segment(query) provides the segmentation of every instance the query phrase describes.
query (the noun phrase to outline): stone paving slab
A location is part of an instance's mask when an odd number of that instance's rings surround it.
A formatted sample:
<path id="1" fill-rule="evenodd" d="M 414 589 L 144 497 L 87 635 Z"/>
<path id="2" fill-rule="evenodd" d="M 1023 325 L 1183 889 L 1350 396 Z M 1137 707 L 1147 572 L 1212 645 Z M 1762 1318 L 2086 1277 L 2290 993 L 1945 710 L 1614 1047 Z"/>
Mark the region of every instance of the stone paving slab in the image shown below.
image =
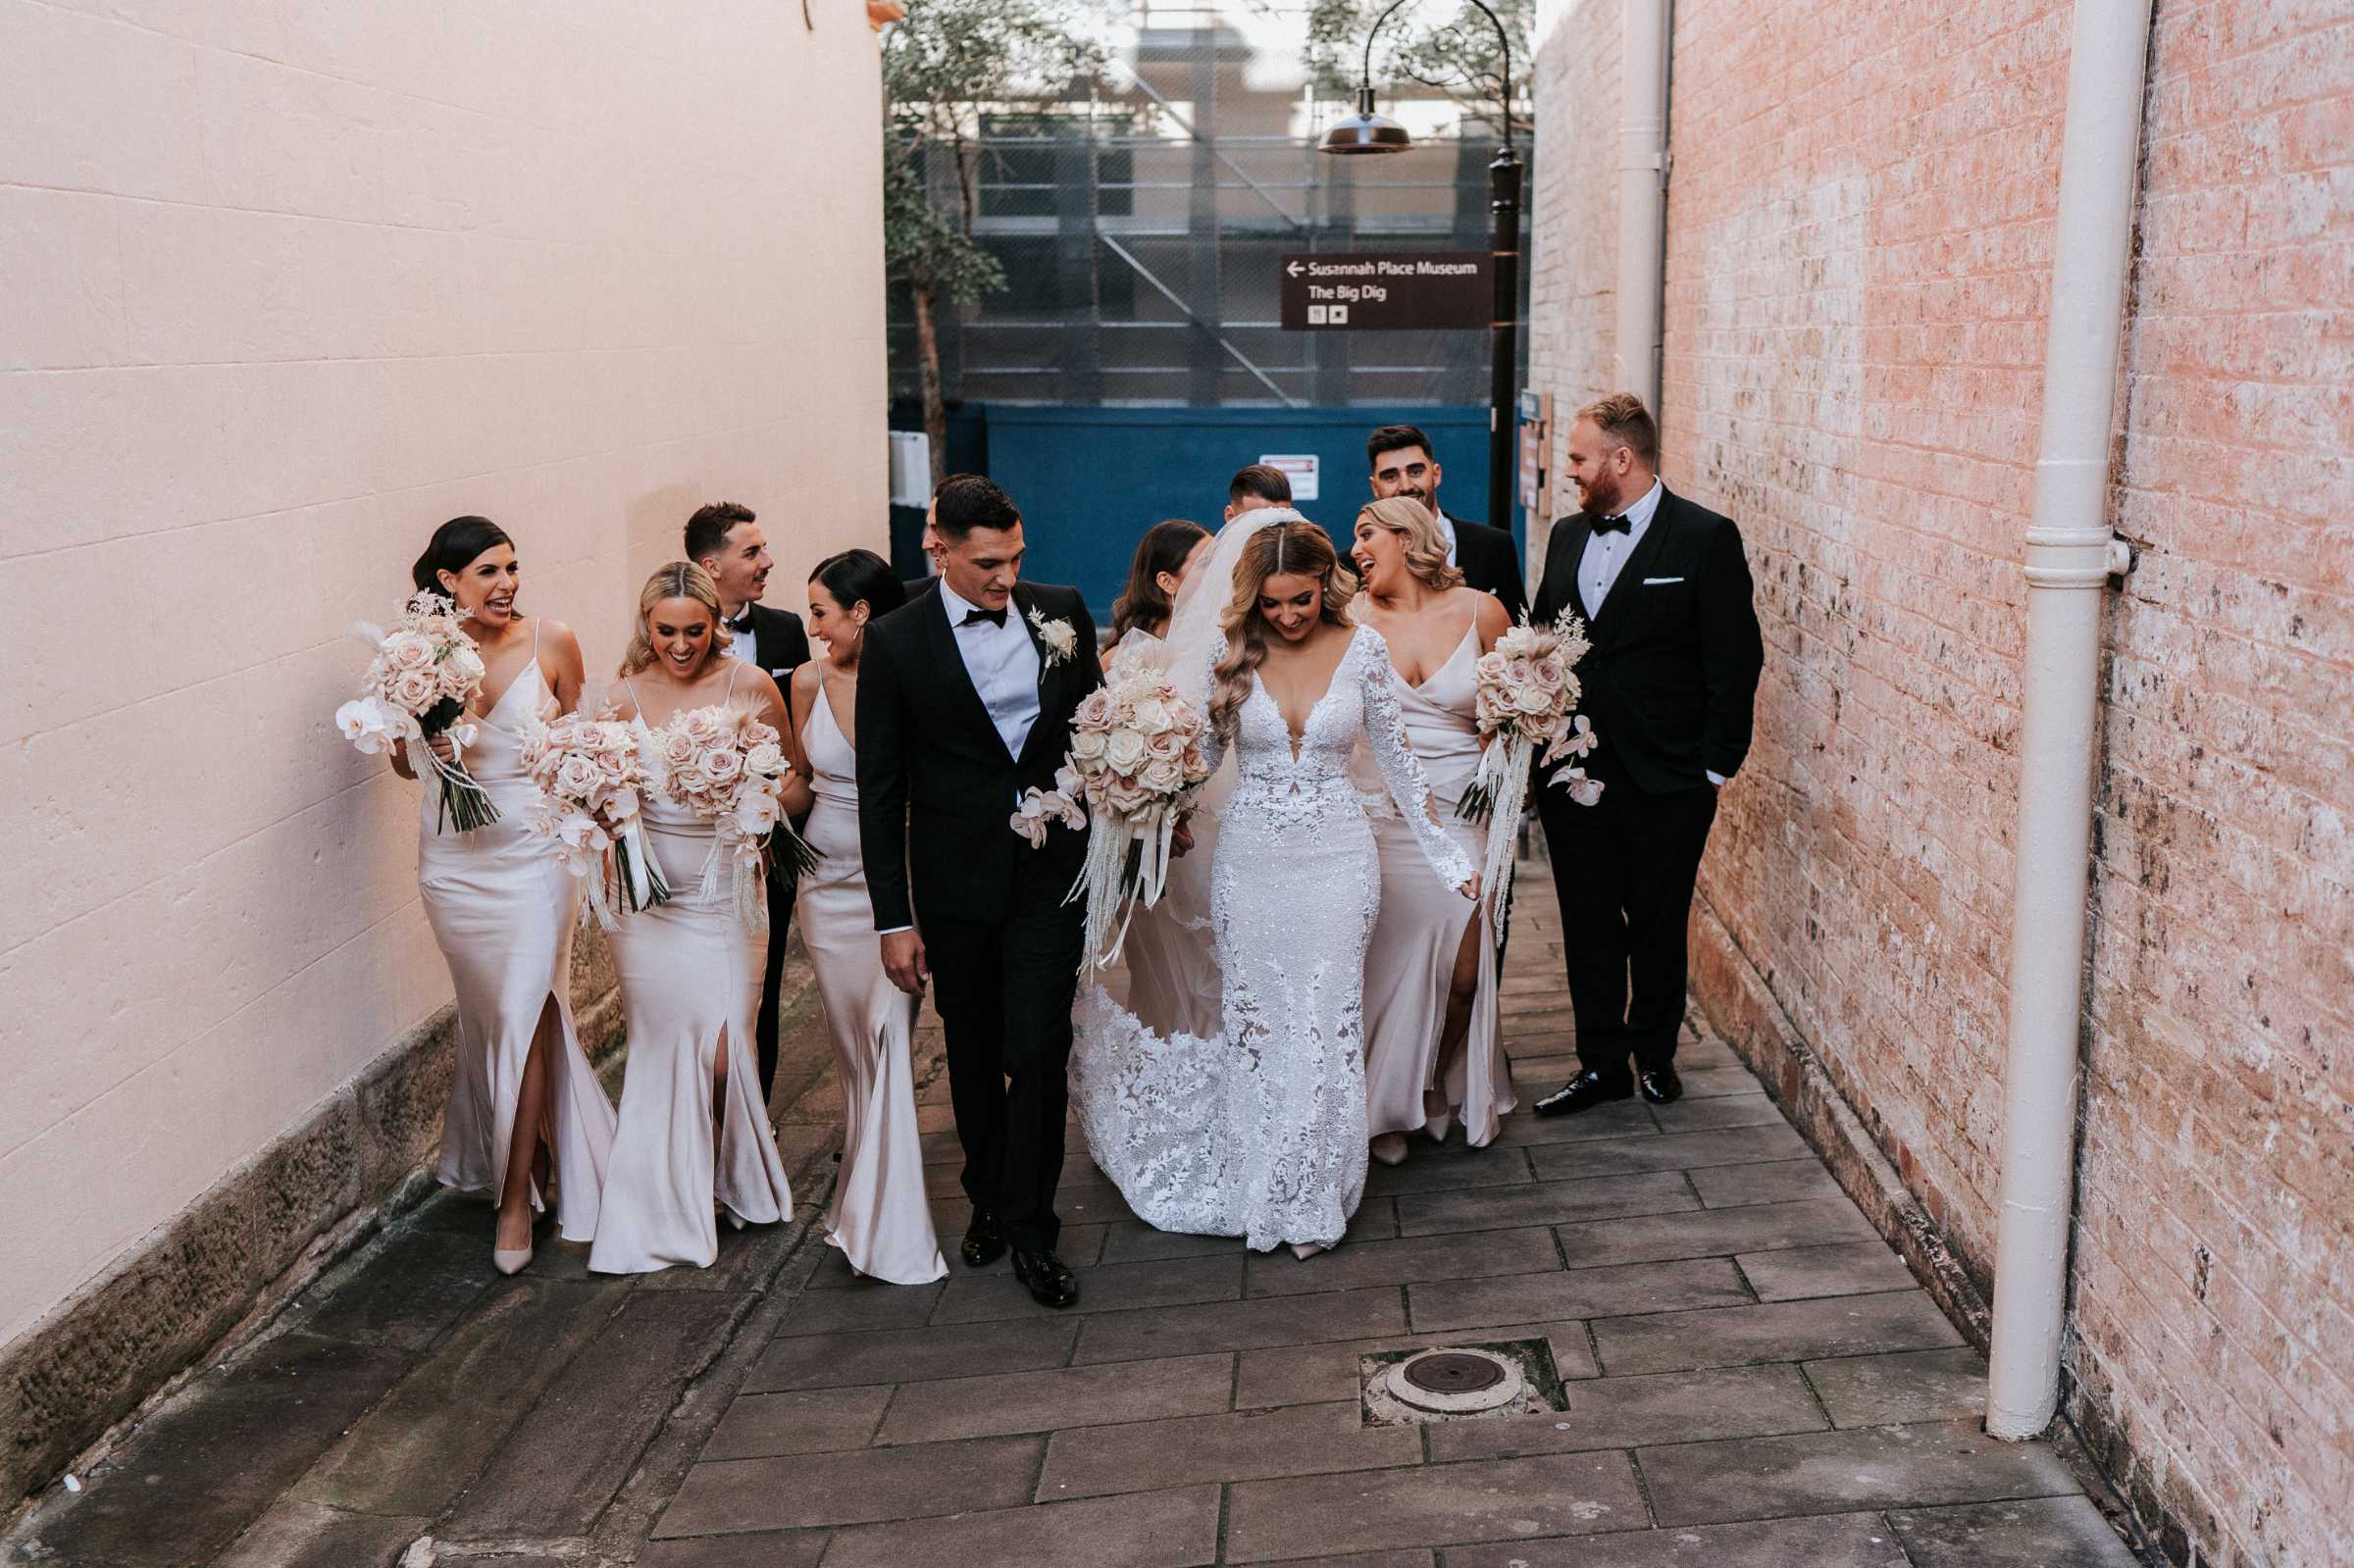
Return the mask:
<path id="1" fill-rule="evenodd" d="M 1503 1188 L 1405 1195 L 1397 1198 L 1401 1234 L 1414 1236 L 1624 1218 L 1695 1209 L 1703 1206 L 1686 1172 L 1663 1171 Z"/>
<path id="2" fill-rule="evenodd" d="M 1418 1284 L 1407 1289 L 1410 1323 L 1417 1332 L 1472 1329 L 1532 1315 L 1549 1319 L 1589 1318 L 1629 1313 L 1655 1313 L 1747 1303 L 1754 1298 L 1728 1258 L 1703 1258 L 1480 1280 Z"/>
<path id="3" fill-rule="evenodd" d="M 825 1568 L 900 1568 L 929 1563 L 967 1565 L 1020 1564 L 1024 1568 L 1193 1568 L 1217 1561 L 1220 1488 L 1205 1487 L 972 1514 L 837 1532 Z"/>
<path id="4" fill-rule="evenodd" d="M 1799 1369 L 1786 1363 L 1637 1377 L 1586 1379 L 1565 1388 L 1567 1410 L 1440 1425 L 1428 1429 L 1428 1452 L 1433 1462 L 1638 1446 L 1659 1442 L 1766 1436 L 1827 1429 L 1830 1423 Z"/>
<path id="5" fill-rule="evenodd" d="M 1232 1355 L 1222 1353 L 1158 1360 L 1130 1361 L 902 1385 L 875 1441 L 879 1443 L 899 1443 L 1037 1432 L 1222 1411 L 1228 1407 L 1233 1388 Z"/>
<path id="6" fill-rule="evenodd" d="M 1253 1296 L 1286 1295 L 1362 1287 L 1518 1274 L 1559 1267 L 1559 1254 L 1551 1232 L 1542 1228 L 1409 1238 L 1347 1245 L 1304 1261 L 1284 1251 L 1254 1255 L 1248 1263 L 1247 1293 Z"/>
<path id="7" fill-rule="evenodd" d="M 1657 1519 L 1663 1526 L 1833 1511 L 1864 1506 L 1915 1506 L 2074 1493 L 2083 1490 L 2046 1445 L 1999 1442 L 1970 1423 L 1929 1423 L 1640 1448 L 1638 1452 Z"/>
<path id="8" fill-rule="evenodd" d="M 1575 1540 L 1523 1541 L 1507 1545 L 1449 1549 L 1446 1568 L 1914 1568 L 1888 1521 L 1878 1513 L 1850 1513 L 1814 1517 L 1609 1535 Z M 2056 1560 L 2049 1568 L 2065 1568 Z"/>
<path id="9" fill-rule="evenodd" d="M 1023 1370 L 1068 1364 L 1084 1319 L 1042 1316 L 994 1324 L 830 1334 L 777 1339 L 768 1347 L 742 1388 L 745 1393 L 870 1384 Z"/>
<path id="10" fill-rule="evenodd" d="M 1578 1268 L 1706 1256 L 1746 1255 L 1836 1239 L 1879 1240 L 1860 1209 L 1843 1194 L 1835 1198 L 1651 1215 L 1636 1224 L 1607 1221 L 1560 1225 L 1555 1230 L 1569 1268 Z"/>
<path id="11" fill-rule="evenodd" d="M 1263 1562 L 1305 1555 L 1598 1532 L 1641 1527 L 1649 1518 L 1626 1454 L 1612 1451 L 1244 1483 L 1229 1487 L 1226 1562 Z"/>
<path id="12" fill-rule="evenodd" d="M 2086 1496 L 2069 1496 L 2003 1502 L 1983 1502 L 1896 1511 L 1888 1516 L 1916 1568 L 2129 1568 L 2138 1561 Z"/>
<path id="13" fill-rule="evenodd" d="M 1953 1348 L 1808 1361 L 1802 1367 L 1836 1427 L 1860 1427 L 1982 1417 L 1987 1376 L 1986 1360 L 1973 1348 L 1964 1344 Z"/>
<path id="14" fill-rule="evenodd" d="M 1591 1325 L 1604 1370 L 1614 1375 L 1953 1346 L 1963 1339 L 1924 1291 L 1915 1291 L 1604 1319 Z"/>
<path id="15" fill-rule="evenodd" d="M 1810 1156 L 1769 1163 L 1727 1165 L 1690 1171 L 1689 1178 L 1702 1202 L 1711 1207 L 1721 1207 L 1837 1197 L 1843 1193 L 1821 1162 Z"/>
<path id="16" fill-rule="evenodd" d="M 1297 1405 L 1126 1425 L 1061 1430 L 1050 1440 L 1037 1500 L 1143 1491 L 1211 1481 L 1226 1482 L 1417 1465 L 1423 1458 L 1423 1437 L 1411 1427 L 1364 1428 L 1357 1401 Z"/>
<path id="17" fill-rule="evenodd" d="M 1896 1251 L 1877 1238 L 1865 1240 L 1737 1254 L 1735 1260 L 1761 1301 L 1774 1301 L 1904 1290 L 1915 1284 L 1909 1268 Z"/>
<path id="18" fill-rule="evenodd" d="M 1080 1362 L 1138 1359 L 1152 1355 L 1246 1349 L 1403 1333 L 1407 1326 L 1400 1290 L 1386 1288 L 1114 1313 L 1086 1319 L 1077 1353 Z"/>
<path id="19" fill-rule="evenodd" d="M 429 1519 L 357 1513 L 316 1504 L 281 1499 L 215 1561 L 215 1568 L 367 1568 L 391 1562 L 426 1529 Z"/>
<path id="20" fill-rule="evenodd" d="M 181 1401 L 152 1421 L 89 1477 L 72 1505 L 38 1530 L 42 1548 L 67 1562 L 163 1568 L 211 1560 L 258 1519 L 362 1413 L 406 1374 L 414 1361 L 406 1351 L 289 1334 L 262 1344 L 239 1362 L 211 1375 L 200 1398 Z"/>
<path id="21" fill-rule="evenodd" d="M 895 1391 L 887 1385 L 741 1395 L 732 1403 L 702 1451 L 711 1459 L 761 1457 L 865 1446 L 873 1438 Z"/>
<path id="22" fill-rule="evenodd" d="M 1047 1441 L 1042 1437 L 1018 1437 L 701 1463 L 691 1471 L 654 1534 L 659 1538 L 880 1522 L 1027 1503 Z"/>
<path id="23" fill-rule="evenodd" d="M 730 1303 L 720 1295 L 696 1293 L 632 1294 L 589 1344 L 571 1361 L 452 1514 L 450 1534 L 459 1539 L 586 1535 L 633 1469 L 659 1423 L 677 1402 L 680 1391 L 716 1351 L 729 1325 Z"/>

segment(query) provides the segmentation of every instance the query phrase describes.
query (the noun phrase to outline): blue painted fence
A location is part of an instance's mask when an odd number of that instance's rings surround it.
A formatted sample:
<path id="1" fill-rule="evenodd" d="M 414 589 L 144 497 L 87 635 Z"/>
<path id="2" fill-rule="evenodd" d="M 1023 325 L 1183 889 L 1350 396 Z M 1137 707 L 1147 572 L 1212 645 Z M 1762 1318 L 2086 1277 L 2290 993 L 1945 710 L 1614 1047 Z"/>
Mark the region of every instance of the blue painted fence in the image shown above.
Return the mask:
<path id="1" fill-rule="evenodd" d="M 1297 504 L 1343 540 L 1369 492 L 1363 440 L 1374 428 L 1391 422 L 1416 425 L 1430 436 L 1444 474 L 1440 501 L 1454 514 L 1484 522 L 1488 410 L 1459 407 L 1280 409 L 1044 407 L 992 404 L 980 413 L 986 428 L 987 472 L 1013 496 L 1026 518 L 1028 556 L 1023 575 L 1035 581 L 1077 584 L 1100 622 L 1107 621 L 1137 541 L 1153 523 L 1172 516 L 1192 519 L 1214 531 L 1220 525 L 1228 481 L 1236 470 L 1272 454 L 1315 454 L 1320 460 L 1319 498 Z"/>

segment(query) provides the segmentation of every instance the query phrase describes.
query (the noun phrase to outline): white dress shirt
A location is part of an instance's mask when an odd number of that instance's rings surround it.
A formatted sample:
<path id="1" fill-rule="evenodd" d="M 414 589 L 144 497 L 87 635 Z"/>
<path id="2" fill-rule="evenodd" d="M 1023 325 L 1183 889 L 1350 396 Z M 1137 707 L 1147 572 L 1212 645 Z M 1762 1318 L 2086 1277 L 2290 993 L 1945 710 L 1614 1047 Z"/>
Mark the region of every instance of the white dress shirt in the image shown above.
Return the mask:
<path id="1" fill-rule="evenodd" d="M 738 607 L 737 615 L 745 619 L 746 624 L 742 631 L 729 630 L 723 619 L 722 631 L 728 639 L 728 652 L 735 658 L 746 664 L 758 667 L 756 635 L 749 623 L 750 604 Z"/>
<path id="2" fill-rule="evenodd" d="M 1458 565 L 1458 541 L 1454 524 L 1443 511 L 1434 504 L 1430 507 L 1436 530 L 1445 544 L 1446 563 L 1452 567 Z"/>
<path id="3" fill-rule="evenodd" d="M 1644 535 L 1664 492 L 1663 484 L 1656 477 L 1649 490 L 1623 513 L 1629 526 L 1624 532 L 1592 531 L 1579 562 L 1577 581 L 1588 615 L 1598 615 L 1625 564 Z"/>
<path id="4" fill-rule="evenodd" d="M 983 621 L 965 622 L 976 608 L 956 594 L 943 579 L 937 589 L 966 670 L 1009 754 L 1018 759 L 1041 711 L 1038 689 L 1041 671 L 1039 651 L 1022 620 L 1018 607 L 1009 604 L 1001 627 Z"/>

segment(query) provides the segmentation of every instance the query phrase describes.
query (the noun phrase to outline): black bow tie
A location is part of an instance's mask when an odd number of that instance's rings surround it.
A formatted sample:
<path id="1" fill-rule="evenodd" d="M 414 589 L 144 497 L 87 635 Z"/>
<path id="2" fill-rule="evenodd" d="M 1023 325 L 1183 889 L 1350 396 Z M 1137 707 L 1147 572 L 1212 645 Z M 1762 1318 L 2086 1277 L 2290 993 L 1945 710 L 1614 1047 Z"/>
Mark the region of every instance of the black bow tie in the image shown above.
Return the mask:
<path id="1" fill-rule="evenodd" d="M 1631 523 L 1625 515 L 1598 518 L 1592 525 L 1592 531 L 1599 533 L 1617 532 L 1631 534 Z"/>
<path id="2" fill-rule="evenodd" d="M 998 628 L 1005 627 L 1008 613 L 1002 609 L 991 611 L 972 607 L 967 612 L 958 626 L 967 626 L 980 622 L 987 622 Z"/>
<path id="3" fill-rule="evenodd" d="M 723 625 L 728 632 L 735 634 L 746 633 L 753 631 L 753 623 L 752 612 L 748 606 L 736 620 L 723 620 Z"/>

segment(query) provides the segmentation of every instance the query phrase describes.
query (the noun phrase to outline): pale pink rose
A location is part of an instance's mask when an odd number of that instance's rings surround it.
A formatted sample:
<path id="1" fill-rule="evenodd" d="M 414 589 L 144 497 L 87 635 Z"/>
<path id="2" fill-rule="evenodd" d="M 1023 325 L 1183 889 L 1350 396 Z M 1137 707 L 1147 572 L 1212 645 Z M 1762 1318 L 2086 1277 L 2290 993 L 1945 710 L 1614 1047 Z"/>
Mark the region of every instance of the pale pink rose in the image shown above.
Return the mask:
<path id="1" fill-rule="evenodd" d="M 683 728 L 674 726 L 665 730 L 660 736 L 660 755 L 665 765 L 674 769 L 683 769 L 693 763 L 700 749 L 694 738 Z"/>
<path id="2" fill-rule="evenodd" d="M 1170 728 L 1171 718 L 1166 703 L 1157 695 L 1150 695 L 1135 703 L 1130 712 L 1128 721 L 1131 728 L 1148 737 L 1165 732 Z"/>
<path id="3" fill-rule="evenodd" d="M 744 753 L 743 764 L 747 772 L 765 777 L 776 777 L 785 770 L 786 762 L 781 746 L 775 738 L 753 742 Z"/>
<path id="4" fill-rule="evenodd" d="M 1558 652 L 1548 652 L 1532 660 L 1532 669 L 1537 681 L 1549 689 L 1559 691 L 1566 677 L 1566 668 Z"/>
<path id="5" fill-rule="evenodd" d="M 713 706 L 691 710 L 686 715 L 684 729 L 696 744 L 697 749 L 707 749 L 718 743 L 726 733 L 726 717 L 721 711 Z"/>
<path id="6" fill-rule="evenodd" d="M 1076 732 L 1072 738 L 1070 754 L 1084 766 L 1091 763 L 1100 763 L 1104 756 L 1107 748 L 1107 736 L 1102 731 L 1096 729 L 1084 729 Z"/>
<path id="7" fill-rule="evenodd" d="M 404 670 L 394 678 L 388 695 L 393 702 L 410 713 L 421 714 L 437 702 L 441 694 L 435 673 L 430 668 Z"/>
<path id="8" fill-rule="evenodd" d="M 700 770 L 716 786 L 724 789 L 733 785 L 743 777 L 745 769 L 745 754 L 729 746 L 721 745 L 704 752 L 699 763 Z"/>
<path id="9" fill-rule="evenodd" d="M 419 633 L 403 631 L 390 634 L 380 647 L 380 656 L 388 670 L 396 673 L 427 668 L 434 662 L 434 646 L 431 640 Z"/>
<path id="10" fill-rule="evenodd" d="M 1183 784 L 1182 770 L 1174 759 L 1156 759 L 1147 761 L 1138 775 L 1140 783 L 1153 790 L 1165 794 L 1173 794 Z"/>
<path id="11" fill-rule="evenodd" d="M 557 769 L 551 792 L 568 799 L 585 800 L 597 788 L 600 779 L 599 771 L 591 759 L 579 753 L 572 753 L 564 757 Z"/>
<path id="12" fill-rule="evenodd" d="M 1074 725 L 1096 729 L 1108 724 L 1111 712 L 1111 697 L 1105 689 L 1098 688 L 1081 701 L 1074 713 Z"/>
<path id="13" fill-rule="evenodd" d="M 1131 774 L 1142 762 L 1145 755 L 1144 737 L 1132 730 L 1114 731 L 1107 738 L 1103 755 L 1106 762 L 1112 769 L 1122 774 Z"/>
<path id="14" fill-rule="evenodd" d="M 1148 757 L 1154 760 L 1176 760 L 1182 758 L 1187 746 L 1187 735 L 1175 729 L 1167 729 L 1150 736 L 1145 744 Z"/>

